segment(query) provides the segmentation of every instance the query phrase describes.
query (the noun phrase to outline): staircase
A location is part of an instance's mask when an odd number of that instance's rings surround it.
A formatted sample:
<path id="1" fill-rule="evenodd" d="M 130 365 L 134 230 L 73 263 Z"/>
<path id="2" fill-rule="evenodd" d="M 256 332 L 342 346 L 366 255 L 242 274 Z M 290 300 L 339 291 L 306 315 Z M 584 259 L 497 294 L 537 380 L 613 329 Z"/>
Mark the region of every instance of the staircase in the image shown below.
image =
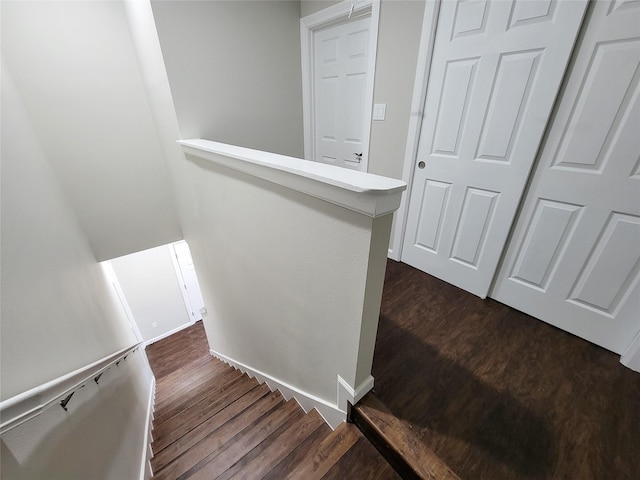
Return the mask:
<path id="1" fill-rule="evenodd" d="M 155 479 L 326 479 L 396 479 L 400 477 L 354 425 L 345 423 L 333 432 L 315 410 L 305 413 L 295 400 L 286 401 L 278 391 L 273 392 L 265 385 L 210 356 L 200 321 L 193 326 L 146 348 L 148 357 L 157 379 L 152 450 L 154 454 L 151 463 Z"/>

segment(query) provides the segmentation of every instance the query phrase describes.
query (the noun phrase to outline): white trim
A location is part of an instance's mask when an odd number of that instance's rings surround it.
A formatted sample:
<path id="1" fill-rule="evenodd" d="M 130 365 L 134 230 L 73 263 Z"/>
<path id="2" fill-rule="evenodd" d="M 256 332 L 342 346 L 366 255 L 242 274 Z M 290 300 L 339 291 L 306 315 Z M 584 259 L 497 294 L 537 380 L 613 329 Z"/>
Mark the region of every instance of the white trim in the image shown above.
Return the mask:
<path id="1" fill-rule="evenodd" d="M 177 257 L 177 253 L 174 246 L 178 243 L 185 242 L 183 239 L 182 241 L 172 243 L 167 245 L 169 252 L 179 285 L 179 289 L 182 295 L 183 299 L 188 315 L 190 318 L 190 324 L 193 325 L 198 319 L 195 318 L 195 310 L 191 304 L 186 288 L 186 282 L 183 275 L 182 270 Z"/>
<path id="2" fill-rule="evenodd" d="M 440 2 L 439 0 L 426 0 L 417 64 L 407 142 L 405 153 L 402 178 L 407 183 L 407 190 L 401 201 L 395 220 L 395 225 L 392 233 L 389 251 L 389 257 L 397 261 L 401 259 L 408 212 L 408 207 L 412 184 L 414 171 L 423 119 L 429 75 L 435 39 Z"/>
<path id="3" fill-rule="evenodd" d="M 401 197 L 406 185 L 403 181 L 325 164 L 306 161 L 282 155 L 200 139 L 178 141 L 187 157 L 197 157 L 268 181 L 312 196 L 374 218 L 386 215 L 396 210 L 400 203 Z"/>
<path id="4" fill-rule="evenodd" d="M 313 37 L 315 31 L 321 28 L 329 26 L 347 18 L 361 18 L 370 14 L 371 19 L 370 28 L 369 58 L 368 75 L 365 97 L 368 101 L 365 106 L 365 117 L 368 121 L 363 136 L 363 159 L 360 166 L 361 171 L 368 172 L 368 165 L 375 76 L 379 22 L 380 0 L 344 0 L 344 1 L 300 19 L 301 56 L 302 74 L 304 147 L 304 158 L 315 162 L 314 153 L 314 132 L 313 89 L 314 74 L 312 61 L 314 48 Z"/>
<path id="5" fill-rule="evenodd" d="M 188 322 L 160 335 L 159 336 L 149 340 L 145 341 L 144 344 L 145 347 L 174 334 L 194 324 L 196 322 Z"/>
<path id="6" fill-rule="evenodd" d="M 351 405 L 355 405 L 360 399 L 374 387 L 374 378 L 370 375 L 354 389 L 339 375 L 337 376 L 338 383 L 338 407 L 342 410 L 347 411 L 347 402 L 351 403 Z"/>
<path id="7" fill-rule="evenodd" d="M 623 353 L 621 357 L 620 362 L 627 367 L 637 372 L 640 372 L 640 330 L 635 336 Z"/>
<path id="8" fill-rule="evenodd" d="M 153 417 L 155 398 L 155 390 L 156 384 L 155 377 L 152 376 L 149 391 L 147 410 L 147 426 L 145 429 L 143 440 L 143 447 L 140 470 L 139 476 L 140 480 L 149 480 L 153 475 L 150 460 L 153 456 L 151 447 L 152 439 L 151 431 L 153 427 Z"/>
<path id="9" fill-rule="evenodd" d="M 255 378 L 261 383 L 266 383 L 272 391 L 279 390 L 286 400 L 294 398 L 306 413 L 312 409 L 315 408 L 329 426 L 334 429 L 346 421 L 347 415 L 346 411 L 341 411 L 337 406 L 288 384 L 270 375 L 248 366 L 229 357 L 210 349 L 210 354 L 215 357 L 253 378 Z"/>
<path id="10" fill-rule="evenodd" d="M 144 340 L 142 335 L 138 327 L 137 323 L 122 289 L 118 278 L 113 267 L 111 260 L 107 260 L 99 263 L 101 266 L 105 275 L 112 285 L 123 309 L 127 317 L 130 326 L 136 338 L 137 342 L 143 342 Z"/>
<path id="11" fill-rule="evenodd" d="M 59 399 L 67 395 L 76 389 L 82 384 L 93 378 L 142 345 L 141 343 L 136 343 L 83 367 L 0 402 L 0 434 L 1 434 L 39 415 L 45 409 Z"/>

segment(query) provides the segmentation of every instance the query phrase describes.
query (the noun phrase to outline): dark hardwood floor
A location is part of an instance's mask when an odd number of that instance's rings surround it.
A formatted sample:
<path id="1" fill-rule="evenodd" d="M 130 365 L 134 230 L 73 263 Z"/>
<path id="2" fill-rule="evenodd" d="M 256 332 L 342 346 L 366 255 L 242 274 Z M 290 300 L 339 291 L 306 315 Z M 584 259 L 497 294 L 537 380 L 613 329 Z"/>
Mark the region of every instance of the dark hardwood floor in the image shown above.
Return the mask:
<path id="1" fill-rule="evenodd" d="M 376 384 L 374 394 L 392 414 L 419 438 L 425 450 L 434 453 L 462 479 L 566 479 L 589 480 L 602 479 L 631 480 L 640 478 L 640 375 L 619 364 L 619 356 L 490 299 L 483 300 L 401 263 L 388 262 L 373 369 Z"/>
<path id="2" fill-rule="evenodd" d="M 314 409 L 307 415 L 294 400 L 285 401 L 279 392 L 270 392 L 268 387 L 211 357 L 201 321 L 192 326 L 147 347 L 147 355 L 157 381 L 154 420 L 152 465 L 155 479 L 310 479 L 377 479 L 382 480 L 400 478 L 353 424 L 343 424 L 333 432 Z"/>

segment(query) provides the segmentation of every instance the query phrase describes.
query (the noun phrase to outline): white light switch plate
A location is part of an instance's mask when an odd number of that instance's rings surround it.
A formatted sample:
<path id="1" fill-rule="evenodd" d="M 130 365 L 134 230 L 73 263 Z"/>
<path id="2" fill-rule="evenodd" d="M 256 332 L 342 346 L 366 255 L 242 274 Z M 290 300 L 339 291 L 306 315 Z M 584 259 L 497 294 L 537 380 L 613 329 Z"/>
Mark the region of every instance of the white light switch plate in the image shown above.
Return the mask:
<path id="1" fill-rule="evenodd" d="M 386 110 L 386 104 L 374 104 L 373 113 L 373 120 L 381 121 L 385 120 Z"/>

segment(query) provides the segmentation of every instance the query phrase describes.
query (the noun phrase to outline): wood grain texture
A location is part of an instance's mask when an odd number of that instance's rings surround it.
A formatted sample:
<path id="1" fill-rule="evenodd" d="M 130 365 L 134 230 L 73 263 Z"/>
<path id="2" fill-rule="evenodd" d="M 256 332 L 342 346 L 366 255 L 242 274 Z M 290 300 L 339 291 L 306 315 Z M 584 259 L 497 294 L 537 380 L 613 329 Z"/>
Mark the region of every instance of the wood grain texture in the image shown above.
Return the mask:
<path id="1" fill-rule="evenodd" d="M 332 467 L 322 478 L 322 480 L 343 480 L 347 479 L 368 480 L 398 480 L 401 478 L 393 469 L 389 464 L 381 464 L 377 459 L 379 454 L 366 438 L 360 438 L 353 447 L 348 450 L 337 464 Z"/>
<path id="2" fill-rule="evenodd" d="M 360 437 L 358 430 L 352 425 L 344 423 L 321 441 L 316 450 L 309 455 L 283 478 L 290 480 L 316 478 L 322 478 L 342 457 L 357 441 Z"/>
<path id="3" fill-rule="evenodd" d="M 152 448 L 155 455 L 151 461 L 155 479 L 219 479 L 242 478 L 249 479 L 272 478 L 282 479 L 292 474 L 292 478 L 319 479 L 332 472 L 334 479 L 339 472 L 376 471 L 379 476 L 362 478 L 397 478 L 388 463 L 371 447 L 363 446 L 364 439 L 355 426 L 345 424 L 333 433 L 315 410 L 306 415 L 295 400 L 285 401 L 279 392 L 270 392 L 269 387 L 210 357 L 201 321 L 193 326 L 150 346 L 149 360 L 157 380 L 156 405 Z"/>
<path id="4" fill-rule="evenodd" d="M 354 408 L 352 412 L 353 420 L 398 471 L 402 472 L 403 477 L 427 480 L 460 480 L 458 476 L 429 448 L 422 441 L 409 427 L 391 413 L 373 394 L 369 392 Z"/>
<path id="5" fill-rule="evenodd" d="M 388 261 L 373 368 L 376 385 L 374 393 L 394 415 L 417 435 L 421 441 L 463 479 L 610 479 L 627 480 L 640 478 L 640 375 L 621 365 L 617 355 L 490 299 L 483 300 L 404 264 Z"/>

